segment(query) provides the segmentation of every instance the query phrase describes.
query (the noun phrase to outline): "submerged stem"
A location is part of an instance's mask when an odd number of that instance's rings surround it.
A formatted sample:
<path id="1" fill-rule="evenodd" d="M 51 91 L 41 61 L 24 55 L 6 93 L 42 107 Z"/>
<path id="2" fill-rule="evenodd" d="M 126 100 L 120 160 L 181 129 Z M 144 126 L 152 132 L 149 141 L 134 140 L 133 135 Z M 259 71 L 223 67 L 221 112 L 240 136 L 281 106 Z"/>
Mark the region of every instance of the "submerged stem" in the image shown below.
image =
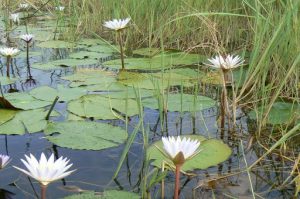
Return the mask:
<path id="1" fill-rule="evenodd" d="M 7 67 L 6 74 L 9 79 L 10 77 L 10 56 L 7 56 L 6 67 Z"/>

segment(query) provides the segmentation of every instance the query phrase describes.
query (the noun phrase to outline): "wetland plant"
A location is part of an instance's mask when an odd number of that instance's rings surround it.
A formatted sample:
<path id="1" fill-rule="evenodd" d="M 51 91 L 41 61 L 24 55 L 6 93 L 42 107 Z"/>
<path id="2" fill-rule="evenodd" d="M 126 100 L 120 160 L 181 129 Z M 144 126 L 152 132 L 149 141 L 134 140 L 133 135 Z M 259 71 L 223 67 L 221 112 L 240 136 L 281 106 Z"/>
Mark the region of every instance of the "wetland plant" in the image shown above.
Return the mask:
<path id="1" fill-rule="evenodd" d="M 5 155 L 1 154 L 0 155 L 0 169 L 3 169 L 11 160 L 10 156 Z"/>
<path id="2" fill-rule="evenodd" d="M 22 159 L 21 160 L 28 170 L 25 170 L 18 167 L 14 166 L 13 167 L 29 176 L 33 178 L 39 182 L 41 187 L 41 199 L 46 199 L 46 191 L 47 187 L 50 183 L 64 178 L 74 172 L 75 170 L 68 171 L 69 169 L 73 164 L 68 164 L 70 160 L 61 156 L 59 159 L 55 160 L 54 158 L 54 154 L 52 153 L 49 159 L 47 160 L 46 156 L 42 152 L 39 162 L 31 153 L 30 156 L 25 155 L 26 161 Z"/>
<path id="3" fill-rule="evenodd" d="M 185 136 L 182 140 L 179 136 L 176 138 L 172 136 L 168 136 L 170 137 L 162 137 L 162 139 L 164 151 L 162 151 L 163 154 L 172 161 L 175 166 L 175 182 L 174 195 L 174 199 L 178 199 L 179 195 L 180 181 L 180 171 L 182 167 L 186 160 L 190 159 L 199 152 L 198 149 L 200 145 L 200 142 L 196 140 L 193 140 L 189 138 L 185 138 Z"/>
<path id="4" fill-rule="evenodd" d="M 27 63 L 27 67 L 28 79 L 30 79 L 31 81 L 32 77 L 30 68 L 29 57 L 29 46 L 34 36 L 35 35 L 29 34 L 25 34 L 20 36 L 21 40 L 24 40 L 22 41 L 26 42 L 26 53 Z"/>
<path id="5" fill-rule="evenodd" d="M 220 69 L 222 74 L 222 88 L 221 101 L 221 105 L 222 127 L 224 130 L 225 116 L 225 115 L 229 116 L 227 117 L 233 120 L 233 124 L 235 124 L 235 111 L 237 110 L 232 110 L 234 118 L 231 118 L 230 110 L 228 100 L 228 96 L 227 87 L 226 87 L 228 84 L 234 87 L 233 77 L 232 70 L 240 66 L 244 63 L 244 61 L 240 56 L 236 55 L 237 56 L 231 55 L 224 56 L 220 55 L 218 55 L 213 58 L 207 60 L 210 62 L 205 64 L 209 66 L 216 69 Z"/>
<path id="6" fill-rule="evenodd" d="M 126 69 L 125 68 L 124 63 L 124 53 L 123 46 L 122 31 L 126 28 L 128 23 L 129 23 L 131 19 L 129 18 L 125 18 L 127 19 L 114 19 L 110 21 L 107 21 L 102 25 L 110 29 L 115 30 L 116 33 L 118 38 L 120 47 L 121 61 L 122 70 Z"/>
<path id="7" fill-rule="evenodd" d="M 20 18 L 19 13 L 12 13 L 9 18 L 10 18 L 10 19 L 13 23 L 18 24 L 20 23 Z"/>
<path id="8" fill-rule="evenodd" d="M 1 55 L 6 57 L 6 74 L 9 79 L 10 77 L 10 64 L 12 57 L 16 56 L 20 51 L 18 49 L 14 48 L 4 47 L 6 48 L 2 48 L 1 47 L 0 52 Z"/>

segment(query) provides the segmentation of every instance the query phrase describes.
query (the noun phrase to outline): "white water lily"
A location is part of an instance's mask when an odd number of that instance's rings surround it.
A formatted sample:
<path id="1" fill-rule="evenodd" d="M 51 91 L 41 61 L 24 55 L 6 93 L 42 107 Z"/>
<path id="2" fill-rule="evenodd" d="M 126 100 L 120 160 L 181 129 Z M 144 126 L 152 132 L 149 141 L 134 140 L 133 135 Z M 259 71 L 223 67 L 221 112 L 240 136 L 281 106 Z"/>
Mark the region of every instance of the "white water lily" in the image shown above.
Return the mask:
<path id="1" fill-rule="evenodd" d="M 19 8 L 23 9 L 27 9 L 29 6 L 29 4 L 27 3 L 20 3 L 19 6 Z"/>
<path id="2" fill-rule="evenodd" d="M 11 160 L 9 156 L 0 154 L 0 169 L 3 169 L 10 161 Z"/>
<path id="3" fill-rule="evenodd" d="M 26 42 L 29 42 L 33 39 L 34 35 L 30 34 L 24 34 L 19 37 Z"/>
<path id="4" fill-rule="evenodd" d="M 174 136 L 170 136 L 168 137 L 162 137 L 163 146 L 165 151 L 171 160 L 175 161 L 174 160 L 179 153 L 181 152 L 183 156 L 184 160 L 184 161 L 189 158 L 193 156 L 197 151 L 200 145 L 200 143 L 198 140 L 194 140 L 184 137 L 182 140 L 178 135 L 176 139 Z"/>
<path id="5" fill-rule="evenodd" d="M 53 152 L 52 154 L 48 160 L 47 160 L 46 156 L 42 153 L 39 161 L 31 154 L 30 153 L 30 157 L 25 155 L 27 162 L 25 160 L 21 159 L 21 160 L 28 170 L 29 171 L 14 166 L 14 169 L 15 168 L 38 181 L 43 185 L 46 186 L 50 183 L 57 180 L 64 178 L 74 172 L 76 170 L 67 171 L 73 164 L 68 165 L 69 161 L 65 158 L 61 157 L 55 161 L 54 156 Z"/>
<path id="6" fill-rule="evenodd" d="M 125 18 L 127 19 L 114 19 L 110 21 L 107 21 L 102 25 L 110 29 L 115 30 L 117 31 L 125 28 L 131 19 L 129 18 Z"/>
<path id="7" fill-rule="evenodd" d="M 15 48 L 10 48 L 6 47 L 4 48 L 0 48 L 0 54 L 7 57 L 9 56 L 12 57 L 16 55 L 20 52 L 19 50 Z"/>
<path id="8" fill-rule="evenodd" d="M 63 6 L 58 6 L 54 8 L 59 11 L 64 11 L 65 7 Z"/>
<path id="9" fill-rule="evenodd" d="M 15 23 L 19 24 L 20 20 L 20 18 L 19 13 L 14 13 L 10 15 L 10 19 Z"/>
<path id="10" fill-rule="evenodd" d="M 225 56 L 227 57 L 220 56 L 222 55 L 219 55 L 215 56 L 215 58 L 208 59 L 208 60 L 210 63 L 205 64 L 214 68 L 223 69 L 227 70 L 239 67 L 240 66 L 244 63 L 244 61 L 241 57 L 237 55 L 236 56 L 230 55 Z"/>

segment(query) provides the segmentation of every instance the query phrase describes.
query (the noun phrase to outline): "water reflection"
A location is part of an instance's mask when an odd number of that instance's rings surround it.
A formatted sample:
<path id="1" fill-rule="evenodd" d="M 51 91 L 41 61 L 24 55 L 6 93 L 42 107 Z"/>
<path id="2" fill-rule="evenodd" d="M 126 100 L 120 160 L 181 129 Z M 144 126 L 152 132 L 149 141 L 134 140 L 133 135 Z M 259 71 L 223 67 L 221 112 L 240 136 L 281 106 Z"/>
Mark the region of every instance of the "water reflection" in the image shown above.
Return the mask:
<path id="1" fill-rule="evenodd" d="M 0 199 L 13 199 L 15 195 L 14 193 L 4 189 L 0 189 Z"/>

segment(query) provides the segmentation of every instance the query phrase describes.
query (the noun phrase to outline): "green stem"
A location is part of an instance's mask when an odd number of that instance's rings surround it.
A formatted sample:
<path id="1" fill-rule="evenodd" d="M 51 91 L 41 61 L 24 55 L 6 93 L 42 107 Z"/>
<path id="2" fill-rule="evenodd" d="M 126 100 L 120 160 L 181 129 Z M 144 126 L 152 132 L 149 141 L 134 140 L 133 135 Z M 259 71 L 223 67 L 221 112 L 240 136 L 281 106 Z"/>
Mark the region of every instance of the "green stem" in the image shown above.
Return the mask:
<path id="1" fill-rule="evenodd" d="M 121 30 L 117 31 L 117 33 L 119 38 L 120 52 L 121 56 L 121 60 L 122 70 L 126 69 L 125 68 L 124 63 L 124 54 L 123 45 L 123 41 L 122 37 Z"/>

